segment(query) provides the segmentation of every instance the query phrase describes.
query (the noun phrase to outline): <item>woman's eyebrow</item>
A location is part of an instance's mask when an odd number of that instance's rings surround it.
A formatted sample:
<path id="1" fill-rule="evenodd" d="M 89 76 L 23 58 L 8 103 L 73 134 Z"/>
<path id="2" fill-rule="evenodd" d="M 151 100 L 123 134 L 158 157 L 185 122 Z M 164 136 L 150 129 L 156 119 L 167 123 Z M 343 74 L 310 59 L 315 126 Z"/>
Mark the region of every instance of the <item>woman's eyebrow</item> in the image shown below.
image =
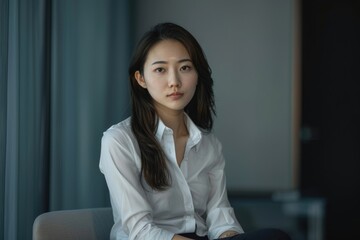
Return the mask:
<path id="1" fill-rule="evenodd" d="M 186 62 L 192 62 L 192 60 L 190 59 L 183 59 L 178 61 L 179 63 Z"/>
<path id="2" fill-rule="evenodd" d="M 159 64 L 165 64 L 168 62 L 164 61 L 156 61 L 152 63 L 152 65 Z"/>
<path id="3" fill-rule="evenodd" d="M 154 62 L 150 65 L 161 64 L 166 64 L 169 62 L 165 61 L 156 61 Z M 192 60 L 187 58 L 183 59 L 182 59 L 177 62 L 179 63 L 188 62 L 192 62 Z"/>

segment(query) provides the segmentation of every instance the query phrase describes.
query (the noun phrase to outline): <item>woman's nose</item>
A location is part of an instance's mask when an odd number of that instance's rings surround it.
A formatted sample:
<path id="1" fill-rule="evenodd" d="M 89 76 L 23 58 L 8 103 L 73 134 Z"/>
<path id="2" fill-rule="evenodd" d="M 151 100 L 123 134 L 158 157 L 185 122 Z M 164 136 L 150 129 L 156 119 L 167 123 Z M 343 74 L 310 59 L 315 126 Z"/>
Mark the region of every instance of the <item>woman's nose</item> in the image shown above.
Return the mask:
<path id="1" fill-rule="evenodd" d="M 169 74 L 169 78 L 168 83 L 169 87 L 180 87 L 181 85 L 181 83 L 178 73 L 176 73 L 175 71 Z"/>

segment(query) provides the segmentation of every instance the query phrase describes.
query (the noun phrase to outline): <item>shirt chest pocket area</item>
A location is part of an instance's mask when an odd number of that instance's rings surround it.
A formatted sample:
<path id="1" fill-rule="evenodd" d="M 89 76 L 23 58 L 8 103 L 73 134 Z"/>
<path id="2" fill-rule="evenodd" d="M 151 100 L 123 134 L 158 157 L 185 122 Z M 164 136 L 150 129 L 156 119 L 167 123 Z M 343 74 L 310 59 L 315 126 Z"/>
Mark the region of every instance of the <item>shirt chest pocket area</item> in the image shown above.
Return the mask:
<path id="1" fill-rule="evenodd" d="M 196 209 L 206 209 L 207 201 L 209 198 L 210 191 L 211 189 L 208 172 L 204 171 L 203 171 L 191 177 L 188 181 L 194 204 Z"/>
<path id="2" fill-rule="evenodd" d="M 170 187 L 169 188 L 163 191 L 152 190 L 146 191 L 146 194 L 149 202 L 152 207 L 153 212 L 152 213 L 154 218 L 160 218 L 169 217 L 169 212 L 173 216 L 179 215 L 178 214 L 179 209 L 183 209 L 182 208 L 178 206 L 183 206 L 184 204 L 183 196 L 182 195 L 178 188 Z"/>

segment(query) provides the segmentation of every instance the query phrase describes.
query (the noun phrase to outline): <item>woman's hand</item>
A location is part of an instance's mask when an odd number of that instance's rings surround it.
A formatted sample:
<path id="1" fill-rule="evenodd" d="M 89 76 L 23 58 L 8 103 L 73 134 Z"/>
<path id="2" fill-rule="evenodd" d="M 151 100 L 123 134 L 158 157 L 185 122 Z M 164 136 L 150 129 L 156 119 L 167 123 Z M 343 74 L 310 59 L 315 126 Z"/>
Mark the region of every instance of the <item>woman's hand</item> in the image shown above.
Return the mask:
<path id="1" fill-rule="evenodd" d="M 225 238 L 234 236 L 240 234 L 238 232 L 234 231 L 227 231 L 223 233 L 222 233 L 219 238 L 222 239 L 220 238 Z"/>
<path id="2" fill-rule="evenodd" d="M 174 240 L 190 240 L 192 239 L 188 238 L 178 235 L 173 235 L 175 236 L 171 239 Z"/>

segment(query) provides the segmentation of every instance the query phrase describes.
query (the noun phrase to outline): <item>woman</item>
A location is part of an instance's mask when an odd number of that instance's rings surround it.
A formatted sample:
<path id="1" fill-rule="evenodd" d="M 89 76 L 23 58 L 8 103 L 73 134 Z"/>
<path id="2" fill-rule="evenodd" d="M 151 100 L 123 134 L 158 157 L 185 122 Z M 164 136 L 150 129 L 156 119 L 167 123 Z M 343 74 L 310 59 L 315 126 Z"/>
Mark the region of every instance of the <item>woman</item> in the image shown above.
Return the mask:
<path id="1" fill-rule="evenodd" d="M 100 162 L 100 168 L 105 177 L 109 189 L 114 218 L 114 225 L 111 232 L 111 239 L 211 239 L 231 237 L 235 239 L 252 235 L 244 234 L 227 199 L 224 171 L 224 162 L 220 143 L 211 132 L 215 110 L 213 92 L 213 82 L 210 68 L 199 44 L 191 34 L 180 26 L 170 23 L 164 23 L 156 26 L 144 35 L 137 47 L 129 68 L 132 104 L 132 116 L 107 130 L 103 135 Z M 265 239 L 286 239 L 286 235 L 275 229 L 252 233 L 256 236 L 275 236 L 280 238 L 262 238 Z"/>

